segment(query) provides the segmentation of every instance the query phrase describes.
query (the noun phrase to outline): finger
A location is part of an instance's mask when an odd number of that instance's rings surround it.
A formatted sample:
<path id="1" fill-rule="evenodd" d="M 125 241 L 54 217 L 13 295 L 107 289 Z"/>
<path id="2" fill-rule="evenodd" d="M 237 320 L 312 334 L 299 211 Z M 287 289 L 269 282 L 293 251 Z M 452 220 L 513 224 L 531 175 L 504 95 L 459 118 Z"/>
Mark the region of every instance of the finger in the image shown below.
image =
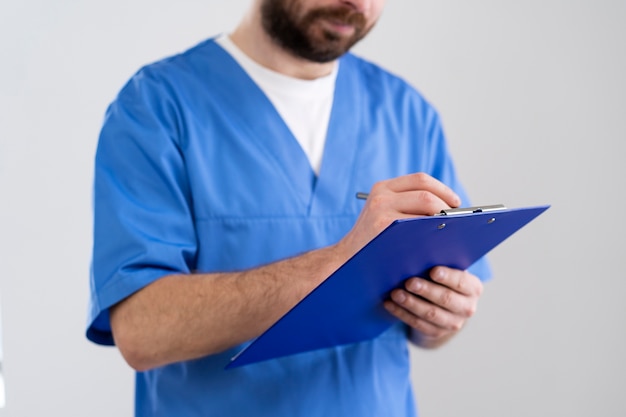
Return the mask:
<path id="1" fill-rule="evenodd" d="M 448 330 L 455 331 L 459 330 L 462 326 L 464 322 L 464 318 L 453 313 L 441 307 L 416 296 L 402 289 L 398 289 L 391 292 L 391 299 L 409 313 L 417 318 L 427 322 L 437 327 Z"/>
<path id="2" fill-rule="evenodd" d="M 450 188 L 440 181 L 425 173 L 414 173 L 394 178 L 390 180 L 386 181 L 386 186 L 391 190 L 395 192 L 402 192 L 418 190 L 428 191 L 438 197 L 451 207 L 458 207 L 461 203 L 459 196 Z"/>
<path id="3" fill-rule="evenodd" d="M 405 282 L 405 287 L 407 291 L 420 297 L 434 305 L 451 313 L 466 318 L 471 317 L 475 312 L 476 308 L 477 298 L 459 293 L 445 286 L 419 278 L 411 278 Z"/>
<path id="4" fill-rule="evenodd" d="M 438 213 L 442 210 L 450 208 L 448 203 L 437 195 L 429 191 L 423 190 L 416 190 L 395 194 L 397 197 L 396 204 L 397 210 L 402 213 L 413 215 L 433 215 Z"/>
<path id="5" fill-rule="evenodd" d="M 444 329 L 418 317 L 409 312 L 396 303 L 390 300 L 384 301 L 384 306 L 387 311 L 404 323 L 413 329 L 428 337 L 437 338 L 441 337 L 451 332 L 448 329 Z"/>
<path id="6" fill-rule="evenodd" d="M 421 190 L 413 190 L 398 193 L 392 192 L 380 193 L 372 194 L 368 199 L 369 208 L 382 211 L 390 211 L 394 213 L 394 218 L 406 217 L 409 216 L 432 215 L 450 207 L 445 201 L 429 191 Z"/>
<path id="7" fill-rule="evenodd" d="M 440 266 L 431 269 L 430 276 L 433 281 L 439 284 L 449 288 L 457 292 L 468 296 L 479 297 L 482 293 L 483 289 L 483 285 L 479 278 L 470 273 L 469 272 Z"/>

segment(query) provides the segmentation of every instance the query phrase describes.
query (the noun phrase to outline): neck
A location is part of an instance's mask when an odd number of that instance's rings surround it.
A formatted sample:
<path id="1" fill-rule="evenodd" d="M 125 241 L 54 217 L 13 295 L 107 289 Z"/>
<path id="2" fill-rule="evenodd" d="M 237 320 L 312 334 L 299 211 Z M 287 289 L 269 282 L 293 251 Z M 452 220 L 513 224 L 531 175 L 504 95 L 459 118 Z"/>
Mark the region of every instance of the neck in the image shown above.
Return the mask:
<path id="1" fill-rule="evenodd" d="M 261 20 L 258 11 L 251 11 L 242 21 L 230 36 L 231 40 L 247 55 L 254 61 L 267 68 L 291 77 L 309 80 L 319 78 L 330 74 L 335 66 L 335 62 L 319 63 L 310 61 L 297 57 L 277 44 L 265 31 L 260 24 Z"/>

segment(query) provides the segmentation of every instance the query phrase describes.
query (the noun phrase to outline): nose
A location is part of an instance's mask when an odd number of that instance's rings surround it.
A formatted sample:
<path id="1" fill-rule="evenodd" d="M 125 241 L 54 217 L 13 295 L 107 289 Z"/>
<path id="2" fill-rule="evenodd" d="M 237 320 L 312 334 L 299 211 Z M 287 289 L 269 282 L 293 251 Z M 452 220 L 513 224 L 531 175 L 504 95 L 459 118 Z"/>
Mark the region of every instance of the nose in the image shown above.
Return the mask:
<path id="1" fill-rule="evenodd" d="M 371 3 L 371 0 L 342 0 L 341 3 L 345 6 L 350 8 L 357 12 L 365 14 L 369 11 Z"/>

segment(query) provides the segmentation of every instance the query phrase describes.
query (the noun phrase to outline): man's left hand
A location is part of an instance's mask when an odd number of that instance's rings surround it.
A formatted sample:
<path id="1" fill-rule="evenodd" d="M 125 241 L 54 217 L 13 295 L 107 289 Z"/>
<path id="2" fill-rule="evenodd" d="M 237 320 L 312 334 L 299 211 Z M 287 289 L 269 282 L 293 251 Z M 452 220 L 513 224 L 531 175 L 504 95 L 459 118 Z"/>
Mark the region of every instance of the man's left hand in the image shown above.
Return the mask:
<path id="1" fill-rule="evenodd" d="M 384 301 L 385 308 L 392 314 L 411 327 L 411 338 L 413 342 L 422 347 L 433 348 L 440 346 L 461 330 L 467 321 L 476 311 L 478 300 L 483 290 L 483 284 L 477 277 L 468 272 L 439 266 L 432 269 L 430 273 L 430 280 L 416 277 L 407 280 L 403 288 L 392 291 L 390 300 Z"/>

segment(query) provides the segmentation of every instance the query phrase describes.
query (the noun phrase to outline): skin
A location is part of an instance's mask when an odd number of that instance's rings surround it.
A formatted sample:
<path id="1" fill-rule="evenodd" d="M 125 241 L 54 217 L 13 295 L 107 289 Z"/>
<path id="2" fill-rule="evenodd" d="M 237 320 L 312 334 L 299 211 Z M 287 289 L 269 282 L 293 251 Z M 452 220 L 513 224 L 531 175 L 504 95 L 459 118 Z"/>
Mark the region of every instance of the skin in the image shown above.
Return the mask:
<path id="1" fill-rule="evenodd" d="M 265 67 L 292 77 L 304 79 L 314 79 L 330 74 L 336 64 L 334 61 L 321 63 L 308 60 L 294 55 L 276 44 L 262 27 L 261 18 L 261 6 L 262 0 L 256 0 L 237 28 L 231 35 L 232 41 L 251 58 Z M 364 16 L 366 20 L 367 30 L 371 29 L 381 15 L 385 1 L 383 0 L 365 1 L 367 0 L 349 1 L 327 0 L 296 0 L 303 13 L 313 8 L 334 7 L 340 7 L 349 9 Z M 320 32 L 324 30 L 330 31 L 341 37 L 350 37 L 355 29 L 347 25 L 341 25 L 331 21 L 321 20 L 312 29 L 316 36 L 322 36 Z"/>
<path id="2" fill-rule="evenodd" d="M 141 371 L 179 361 L 195 359 L 220 352 L 258 336 L 395 219 L 429 215 L 460 204 L 460 198 L 445 185 L 424 173 L 415 173 L 376 183 L 373 187 L 360 215 L 351 231 L 336 244 L 264 266 L 236 273 L 177 274 L 166 276 L 148 285 L 111 308 L 110 317 L 114 339 L 126 361 L 136 370 Z M 383 306 L 411 328 L 411 340 L 419 346 L 430 348 L 440 346 L 460 330 L 475 311 L 483 287 L 478 278 L 466 272 L 442 267 L 432 269 L 431 281 L 416 277 L 407 280 L 403 288 L 394 291 Z M 266 67 L 293 77 L 312 79 L 329 74 L 336 62 L 312 62 L 294 55 L 283 49 L 263 30 L 260 20 L 260 7 L 262 0 L 256 0 L 230 38 L 250 57 Z M 317 7 L 346 7 L 363 14 L 369 29 L 376 22 L 384 6 L 384 0 L 360 1 L 300 0 L 302 13 Z M 352 29 L 348 26 L 322 20 L 313 29 L 331 31 L 338 36 L 352 36 Z"/>

